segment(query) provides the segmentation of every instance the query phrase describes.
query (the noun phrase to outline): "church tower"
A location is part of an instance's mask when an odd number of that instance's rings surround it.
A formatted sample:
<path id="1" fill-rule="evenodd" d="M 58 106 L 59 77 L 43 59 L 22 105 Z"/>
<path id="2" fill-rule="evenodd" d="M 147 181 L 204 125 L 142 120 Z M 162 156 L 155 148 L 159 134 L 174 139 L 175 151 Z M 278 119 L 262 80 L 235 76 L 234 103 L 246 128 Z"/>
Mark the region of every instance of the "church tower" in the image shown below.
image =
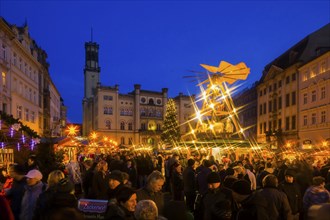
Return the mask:
<path id="1" fill-rule="evenodd" d="M 100 76 L 99 57 L 98 53 L 99 49 L 99 45 L 96 43 L 91 41 L 85 43 L 85 58 L 84 79 L 84 98 L 86 99 L 93 97 L 98 84 L 100 81 Z"/>

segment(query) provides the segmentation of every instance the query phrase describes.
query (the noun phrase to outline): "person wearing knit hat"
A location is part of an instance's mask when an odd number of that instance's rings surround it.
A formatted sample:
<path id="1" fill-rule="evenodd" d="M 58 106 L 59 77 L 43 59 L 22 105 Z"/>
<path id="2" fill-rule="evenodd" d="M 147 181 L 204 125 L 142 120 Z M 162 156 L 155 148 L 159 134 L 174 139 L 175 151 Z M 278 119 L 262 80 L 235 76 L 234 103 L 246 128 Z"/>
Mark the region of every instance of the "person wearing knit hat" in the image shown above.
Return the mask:
<path id="1" fill-rule="evenodd" d="M 216 172 L 212 172 L 207 175 L 207 177 L 208 191 L 202 199 L 201 204 L 201 209 L 199 215 L 200 219 L 231 219 L 232 213 L 231 207 L 232 205 L 232 198 L 231 193 L 228 193 L 228 191 L 224 191 L 220 186 L 221 185 L 220 181 L 220 177 L 218 173 Z"/>
<path id="2" fill-rule="evenodd" d="M 292 213 L 293 217 L 293 219 L 299 219 L 300 214 L 302 211 L 302 196 L 300 188 L 298 184 L 294 181 L 295 175 L 295 173 L 293 169 L 286 169 L 284 173 L 284 181 L 279 184 L 278 188 L 285 193 L 288 199 Z"/>
<path id="3" fill-rule="evenodd" d="M 121 171 L 117 170 L 114 170 L 110 173 L 109 178 L 109 182 L 111 182 L 111 180 L 115 180 L 117 182 L 112 182 L 114 183 L 114 187 L 113 185 L 112 187 L 110 183 L 110 188 L 115 188 L 115 186 L 121 184 L 119 183 L 123 183 L 123 176 Z"/>

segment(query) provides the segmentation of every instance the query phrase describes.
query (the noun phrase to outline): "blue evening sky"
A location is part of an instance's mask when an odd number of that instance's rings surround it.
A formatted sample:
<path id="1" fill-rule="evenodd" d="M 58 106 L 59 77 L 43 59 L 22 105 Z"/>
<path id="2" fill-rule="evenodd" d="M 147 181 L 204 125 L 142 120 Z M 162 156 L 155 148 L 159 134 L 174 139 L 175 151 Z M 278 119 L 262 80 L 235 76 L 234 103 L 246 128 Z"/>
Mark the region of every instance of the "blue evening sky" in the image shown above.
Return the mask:
<path id="1" fill-rule="evenodd" d="M 83 73 L 85 57 L 84 43 L 91 40 L 91 28 L 93 28 L 93 40 L 100 45 L 99 60 L 101 68 L 101 81 L 102 85 L 110 86 L 119 85 L 120 93 L 127 93 L 133 91 L 135 84 L 141 84 L 143 89 L 148 90 L 161 91 L 161 88 L 169 88 L 169 97 L 175 97 L 181 92 L 185 94 L 195 94 L 199 91 L 196 86 L 197 82 L 193 82 L 183 76 L 195 75 L 188 70 L 203 71 L 201 63 L 217 66 L 222 59 L 234 64 L 244 61 L 252 70 L 245 83 L 245 87 L 260 79 L 264 66 L 273 60 L 306 36 L 330 22 L 330 0 L 290 1 L 147 1 L 28 1 L 0 0 L 0 15 L 10 23 L 21 27 L 27 19 L 31 37 L 47 52 L 50 65 L 50 74 L 68 109 L 68 121 L 78 123 L 82 122 L 82 101 L 84 93 L 84 77 Z"/>

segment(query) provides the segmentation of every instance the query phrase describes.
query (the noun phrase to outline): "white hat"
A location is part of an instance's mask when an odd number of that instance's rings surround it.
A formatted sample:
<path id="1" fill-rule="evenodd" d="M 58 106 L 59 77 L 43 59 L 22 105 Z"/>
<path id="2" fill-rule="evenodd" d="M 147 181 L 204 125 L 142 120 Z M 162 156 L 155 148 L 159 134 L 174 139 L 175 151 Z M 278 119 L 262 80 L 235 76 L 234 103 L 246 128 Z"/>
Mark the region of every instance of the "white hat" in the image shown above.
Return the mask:
<path id="1" fill-rule="evenodd" d="M 39 170 L 33 169 L 34 170 L 30 170 L 25 177 L 33 179 L 31 178 L 34 178 L 40 181 L 42 178 L 43 177 L 42 174 Z"/>

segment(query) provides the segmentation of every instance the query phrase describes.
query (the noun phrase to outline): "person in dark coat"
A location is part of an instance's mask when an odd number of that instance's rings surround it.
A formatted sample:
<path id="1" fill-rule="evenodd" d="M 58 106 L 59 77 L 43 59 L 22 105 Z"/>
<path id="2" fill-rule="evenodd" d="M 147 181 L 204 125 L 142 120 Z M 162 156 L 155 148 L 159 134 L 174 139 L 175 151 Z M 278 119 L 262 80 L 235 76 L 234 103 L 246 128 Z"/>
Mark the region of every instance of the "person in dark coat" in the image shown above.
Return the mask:
<path id="1" fill-rule="evenodd" d="M 183 201 L 184 199 L 183 186 L 182 165 L 178 162 L 176 162 L 172 167 L 171 183 L 172 195 L 172 199 L 176 201 Z"/>
<path id="2" fill-rule="evenodd" d="M 136 195 L 137 193 L 137 201 L 145 200 L 149 199 L 155 202 L 157 206 L 159 215 L 163 215 L 164 207 L 164 195 L 162 192 L 162 188 L 164 184 L 165 180 L 165 177 L 158 171 L 153 171 L 148 177 L 146 186 L 137 190 Z"/>
<path id="3" fill-rule="evenodd" d="M 285 180 L 281 183 L 280 183 L 278 188 L 286 194 L 289 202 L 293 217 L 294 220 L 299 220 L 299 216 L 302 211 L 302 196 L 301 194 L 299 185 L 295 182 L 294 181 L 295 174 L 294 170 L 290 169 L 287 169 L 284 173 L 284 178 Z"/>
<path id="4" fill-rule="evenodd" d="M 240 220 L 269 220 L 269 215 L 266 210 L 267 206 L 267 202 L 265 198 L 258 192 L 252 192 L 250 183 L 245 180 L 238 180 L 233 183 L 231 187 L 234 201 L 237 203 L 236 208 L 233 212 L 233 219 Z"/>
<path id="5" fill-rule="evenodd" d="M 105 219 L 108 220 L 134 220 L 134 213 L 137 202 L 137 197 L 135 191 L 129 187 L 124 186 L 117 192 L 116 197 L 116 203 L 111 203 L 108 207 L 105 215 Z"/>
<path id="6" fill-rule="evenodd" d="M 292 213 L 291 210 L 288 199 L 285 193 L 279 190 L 278 187 L 278 180 L 276 176 L 272 174 L 267 174 L 269 175 L 265 176 L 262 182 L 263 187 L 259 192 L 267 201 L 267 213 L 269 213 L 270 219 L 273 220 L 289 220 L 293 219 Z"/>
<path id="7" fill-rule="evenodd" d="M 93 176 L 92 190 L 91 197 L 91 198 L 96 199 L 103 199 L 107 200 L 108 199 L 107 192 L 108 194 L 109 184 L 109 180 L 108 165 L 106 161 L 102 160 L 97 164 L 96 169 L 96 171 Z"/>
<path id="8" fill-rule="evenodd" d="M 85 170 L 82 174 L 82 186 L 85 198 L 91 198 L 92 190 L 93 179 L 95 167 L 96 167 L 97 163 L 93 162 L 93 160 L 91 159 L 86 159 L 88 160 L 84 161 Z"/>
<path id="9" fill-rule="evenodd" d="M 211 219 L 226 220 L 230 220 L 232 217 L 232 208 L 231 210 L 233 198 L 231 194 L 224 193 L 221 187 L 219 186 L 221 185 L 220 180 L 220 176 L 215 172 L 211 172 L 207 177 L 207 181 L 209 190 L 208 191 L 202 199 L 201 206 L 202 204 L 202 210 L 201 211 L 202 215 L 202 219 Z"/>
<path id="10" fill-rule="evenodd" d="M 22 200 L 25 190 L 26 180 L 24 168 L 20 165 L 16 164 L 9 166 L 8 172 L 10 176 L 14 178 L 12 186 L 9 190 L 5 192 L 5 194 L 6 198 L 10 200 L 10 206 L 15 217 L 15 219 L 19 219 L 19 216 L 21 212 L 21 204 Z"/>
<path id="11" fill-rule="evenodd" d="M 78 201 L 74 194 L 74 190 L 75 188 L 73 183 L 67 178 L 63 178 L 55 185 L 47 192 L 49 193 L 43 192 L 46 194 L 40 194 L 39 199 L 38 197 L 36 208 L 34 214 L 33 220 L 44 220 L 48 219 L 61 209 L 68 208 L 72 208 L 77 209 Z M 42 211 L 39 209 L 43 209 Z"/>
<path id="12" fill-rule="evenodd" d="M 199 194 L 204 195 L 208 192 L 207 175 L 212 172 L 212 167 L 216 165 L 213 164 L 209 161 L 208 160 L 204 160 L 203 163 L 203 165 L 200 172 L 197 175 L 197 186 Z"/>
<path id="13" fill-rule="evenodd" d="M 126 160 L 126 165 L 123 171 L 127 173 L 129 176 L 129 180 L 131 183 L 133 188 L 137 188 L 137 171 L 135 167 L 135 165 L 132 160 L 128 160 L 127 162 Z"/>
<path id="14" fill-rule="evenodd" d="M 123 174 L 121 171 L 117 170 L 114 170 L 110 173 L 109 178 L 109 189 L 107 195 L 107 199 L 109 202 L 110 203 L 116 203 L 116 196 L 117 192 L 125 185 L 123 184 L 124 180 Z"/>
<path id="15" fill-rule="evenodd" d="M 194 167 L 195 164 L 195 160 L 193 159 L 189 159 L 188 162 L 188 166 L 184 169 L 183 174 L 183 183 L 185 199 L 188 210 L 190 210 L 192 213 L 194 209 L 194 204 L 196 196 L 196 173 Z"/>

